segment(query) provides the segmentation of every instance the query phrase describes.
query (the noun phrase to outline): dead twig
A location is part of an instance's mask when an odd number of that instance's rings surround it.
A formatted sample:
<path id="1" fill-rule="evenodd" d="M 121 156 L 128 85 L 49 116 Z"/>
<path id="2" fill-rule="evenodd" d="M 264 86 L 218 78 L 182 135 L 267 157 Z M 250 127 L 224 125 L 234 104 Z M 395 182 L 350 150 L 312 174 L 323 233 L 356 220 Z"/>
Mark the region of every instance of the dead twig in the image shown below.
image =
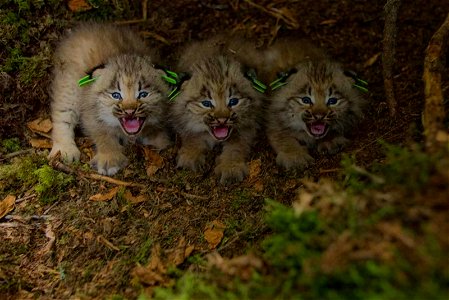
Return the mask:
<path id="1" fill-rule="evenodd" d="M 109 183 L 122 186 L 131 187 L 146 188 L 146 185 L 141 184 L 137 183 L 127 182 L 102 175 L 94 173 L 87 173 L 77 170 L 75 170 L 66 165 L 61 162 L 55 157 L 49 161 L 49 165 L 56 170 L 61 171 L 67 174 L 73 174 L 79 177 L 89 178 L 96 180 L 105 181 Z"/>
<path id="2" fill-rule="evenodd" d="M 424 63 L 424 68 L 423 77 L 425 88 L 424 92 L 425 96 L 425 106 L 423 116 L 423 123 L 424 129 L 426 150 L 431 153 L 440 150 L 442 145 L 447 144 L 449 135 L 444 129 L 444 122 L 445 115 L 443 95 L 441 87 L 441 74 L 443 70 L 443 60 L 442 55 L 446 54 L 447 41 L 449 34 L 449 13 L 441 26 L 432 37 L 427 48 Z"/>
<path id="3" fill-rule="evenodd" d="M 18 156 L 32 153 L 35 150 L 33 148 L 29 149 L 21 150 L 4 155 L 1 158 L 0 156 L 0 161 L 2 161 L 13 158 L 14 157 Z"/>
<path id="4" fill-rule="evenodd" d="M 395 63 L 396 41 L 397 27 L 396 23 L 397 21 L 397 17 L 398 9 L 401 3 L 401 0 L 387 0 L 385 7 L 384 5 L 385 21 L 382 59 L 383 65 L 383 69 L 384 85 L 386 96 L 387 103 L 389 108 L 390 115 L 393 116 L 396 114 L 397 103 L 395 97 L 394 91 L 393 72 L 393 67 Z"/>

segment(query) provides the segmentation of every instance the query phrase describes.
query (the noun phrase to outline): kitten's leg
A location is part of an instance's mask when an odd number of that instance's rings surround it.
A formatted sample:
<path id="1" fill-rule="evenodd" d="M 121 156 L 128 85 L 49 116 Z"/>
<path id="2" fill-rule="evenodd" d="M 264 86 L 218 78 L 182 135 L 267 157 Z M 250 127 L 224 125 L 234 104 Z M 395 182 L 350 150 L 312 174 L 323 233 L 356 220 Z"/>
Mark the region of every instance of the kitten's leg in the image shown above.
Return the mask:
<path id="1" fill-rule="evenodd" d="M 333 155 L 339 152 L 349 143 L 348 139 L 342 136 L 337 136 L 329 140 L 323 141 L 318 144 L 317 149 L 319 153 Z"/>
<path id="2" fill-rule="evenodd" d="M 235 181 L 239 182 L 243 180 L 248 174 L 248 167 L 246 163 L 246 158 L 249 154 L 250 150 L 250 144 L 252 140 L 251 138 L 245 139 L 242 137 L 237 137 L 239 138 L 229 140 L 224 143 L 223 148 L 221 155 L 217 158 L 215 170 L 215 174 L 219 176 L 221 184 L 226 184 Z"/>
<path id="3" fill-rule="evenodd" d="M 69 86 L 65 86 L 63 82 L 57 82 L 59 77 L 56 77 L 54 85 L 55 84 L 58 89 L 53 91 L 52 116 L 53 129 L 52 130 L 52 140 L 53 144 L 52 149 L 49 155 L 49 158 L 55 157 L 59 151 L 63 160 L 70 163 L 79 160 L 80 156 L 80 152 L 75 143 L 75 137 L 74 130 L 79 121 L 79 109 L 77 106 L 78 96 L 75 90 Z"/>
<path id="4" fill-rule="evenodd" d="M 181 142 L 182 144 L 177 157 L 177 168 L 188 168 L 193 170 L 198 171 L 203 168 L 206 162 L 206 154 L 210 147 L 204 139 L 203 137 L 191 136 L 181 136 Z"/>
<path id="5" fill-rule="evenodd" d="M 287 169 L 296 168 L 301 170 L 306 168 L 308 166 L 314 161 L 313 157 L 309 155 L 307 147 L 300 144 L 296 138 L 284 132 L 275 131 L 268 133 L 268 138 L 271 145 L 277 154 L 276 160 L 277 164 Z"/>
<path id="6" fill-rule="evenodd" d="M 108 132 L 96 132 L 96 133 L 93 137 L 97 150 L 96 154 L 90 162 L 92 166 L 96 169 L 99 174 L 108 175 L 113 175 L 117 173 L 120 169 L 124 167 L 128 164 L 128 160 L 122 152 L 124 148 L 120 145 L 118 137 L 107 133 Z"/>

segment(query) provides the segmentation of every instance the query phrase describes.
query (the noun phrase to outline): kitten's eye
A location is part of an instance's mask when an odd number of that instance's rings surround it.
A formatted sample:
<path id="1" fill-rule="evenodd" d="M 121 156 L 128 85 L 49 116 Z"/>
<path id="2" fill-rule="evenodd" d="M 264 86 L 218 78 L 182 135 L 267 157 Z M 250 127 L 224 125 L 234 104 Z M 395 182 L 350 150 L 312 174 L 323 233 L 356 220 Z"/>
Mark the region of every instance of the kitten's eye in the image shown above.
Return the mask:
<path id="1" fill-rule="evenodd" d="M 122 98 L 121 94 L 118 92 L 113 92 L 112 94 L 111 92 L 111 97 L 114 99 L 121 100 Z"/>
<path id="2" fill-rule="evenodd" d="M 149 93 L 145 91 L 140 91 L 138 95 L 138 99 L 144 98 L 148 96 Z"/>
<path id="3" fill-rule="evenodd" d="M 239 103 L 239 99 L 237 98 L 231 98 L 229 101 L 228 106 L 231 107 L 237 105 Z"/>
<path id="4" fill-rule="evenodd" d="M 201 102 L 201 105 L 204 107 L 209 108 L 213 107 L 213 105 L 211 101 L 209 100 L 205 100 Z"/>
<path id="5" fill-rule="evenodd" d="M 338 103 L 338 99 L 336 98 L 329 98 L 327 101 L 327 105 L 334 105 Z"/>
<path id="6" fill-rule="evenodd" d="M 312 101 L 310 97 L 302 97 L 301 100 L 303 104 L 312 104 Z"/>

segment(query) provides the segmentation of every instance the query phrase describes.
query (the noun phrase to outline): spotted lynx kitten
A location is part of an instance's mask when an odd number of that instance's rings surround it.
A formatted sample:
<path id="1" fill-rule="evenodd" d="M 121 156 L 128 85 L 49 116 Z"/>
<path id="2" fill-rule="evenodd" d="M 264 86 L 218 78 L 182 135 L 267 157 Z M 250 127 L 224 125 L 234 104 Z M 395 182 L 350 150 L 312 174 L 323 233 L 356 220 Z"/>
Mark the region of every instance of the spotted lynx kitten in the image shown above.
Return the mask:
<path id="1" fill-rule="evenodd" d="M 161 77 L 165 72 L 154 68 L 152 57 L 141 38 L 134 31 L 109 24 L 86 23 L 76 28 L 59 44 L 54 57 L 54 76 L 51 88 L 53 129 L 52 133 L 53 147 L 49 156 L 53 158 L 59 151 L 64 160 L 68 162 L 79 160 L 80 152 L 75 143 L 74 130 L 77 124 L 81 123 L 83 129 L 96 145 L 96 153 L 90 164 L 101 174 L 113 175 L 127 164 L 127 159 L 123 152 L 123 144 L 136 141 L 162 149 L 171 144 L 164 125 L 168 87 Z"/>
<path id="2" fill-rule="evenodd" d="M 287 169 L 294 168 L 303 169 L 314 161 L 308 150 L 314 149 L 321 153 L 332 155 L 340 151 L 349 141 L 346 136 L 351 131 L 362 116 L 362 111 L 365 101 L 355 86 L 356 78 L 352 73 L 345 72 L 340 65 L 327 57 L 323 51 L 304 41 L 285 40 L 274 44 L 266 53 L 266 65 L 270 66 L 269 76 L 273 81 L 278 73 L 278 88 L 273 91 L 270 104 L 267 131 L 268 138 L 277 155 L 276 160 L 277 164 Z"/>
<path id="3" fill-rule="evenodd" d="M 216 159 L 215 173 L 220 177 L 220 183 L 224 184 L 235 181 L 241 181 L 247 175 L 248 171 L 246 160 L 256 136 L 259 127 L 258 123 L 262 101 L 262 94 L 254 89 L 251 82 L 245 75 L 247 71 L 238 58 L 242 55 L 250 55 L 253 49 L 249 46 L 231 42 L 222 42 L 219 38 L 192 44 L 184 51 L 179 63 L 178 69 L 191 75 L 190 79 L 183 84 L 179 95 L 171 106 L 171 113 L 174 127 L 181 139 L 181 145 L 177 158 L 177 167 L 199 170 L 208 162 L 214 158 L 211 150 L 214 146 L 222 145 L 222 152 Z"/>

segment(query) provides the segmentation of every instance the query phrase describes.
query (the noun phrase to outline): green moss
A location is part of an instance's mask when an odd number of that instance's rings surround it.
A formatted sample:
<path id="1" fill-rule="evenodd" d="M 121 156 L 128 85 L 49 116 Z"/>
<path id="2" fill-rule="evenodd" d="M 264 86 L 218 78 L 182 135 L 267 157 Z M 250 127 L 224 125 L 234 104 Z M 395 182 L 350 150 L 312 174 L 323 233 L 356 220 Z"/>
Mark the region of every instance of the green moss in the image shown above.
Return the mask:
<path id="1" fill-rule="evenodd" d="M 19 151 L 21 147 L 19 138 L 9 138 L 11 139 L 6 139 L 2 141 L 2 146 L 5 150 L 7 153 Z"/>
<path id="2" fill-rule="evenodd" d="M 74 180 L 73 176 L 67 175 L 63 173 L 56 171 L 47 165 L 47 161 L 44 157 L 36 155 L 32 155 L 21 158 L 14 159 L 11 163 L 0 166 L 0 187 L 3 192 L 10 192 L 16 194 L 20 193 L 33 187 L 42 202 L 46 203 L 50 203 L 56 200 L 65 192 L 64 188 L 71 184 Z"/>

